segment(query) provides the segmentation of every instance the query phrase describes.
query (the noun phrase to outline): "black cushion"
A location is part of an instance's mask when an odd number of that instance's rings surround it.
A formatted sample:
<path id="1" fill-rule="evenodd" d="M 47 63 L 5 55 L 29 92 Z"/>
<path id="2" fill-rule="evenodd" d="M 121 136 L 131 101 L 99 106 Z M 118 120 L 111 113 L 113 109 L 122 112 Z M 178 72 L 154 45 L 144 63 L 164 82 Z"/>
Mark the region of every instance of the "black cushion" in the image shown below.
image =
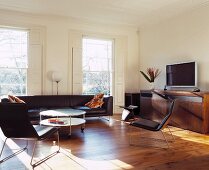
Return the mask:
<path id="1" fill-rule="evenodd" d="M 31 120 L 35 120 L 40 119 L 40 112 L 48 109 L 44 108 L 35 108 L 33 109 L 29 109 L 28 112 L 28 116 L 29 116 Z"/>
<path id="2" fill-rule="evenodd" d="M 142 119 L 141 117 L 141 119 L 131 122 L 130 125 L 133 126 L 149 130 L 153 131 L 157 131 L 158 130 L 158 126 L 160 125 L 158 122 L 149 120 L 147 119 Z"/>
<path id="3" fill-rule="evenodd" d="M 98 116 L 101 115 L 106 114 L 106 110 L 102 108 L 91 108 L 84 106 L 77 106 L 73 107 L 73 109 L 77 109 L 86 111 L 86 116 L 95 115 L 93 114 L 98 114 Z"/>
<path id="4" fill-rule="evenodd" d="M 10 100 L 7 98 L 3 98 L 2 100 L 1 98 L 1 103 L 10 103 Z"/>

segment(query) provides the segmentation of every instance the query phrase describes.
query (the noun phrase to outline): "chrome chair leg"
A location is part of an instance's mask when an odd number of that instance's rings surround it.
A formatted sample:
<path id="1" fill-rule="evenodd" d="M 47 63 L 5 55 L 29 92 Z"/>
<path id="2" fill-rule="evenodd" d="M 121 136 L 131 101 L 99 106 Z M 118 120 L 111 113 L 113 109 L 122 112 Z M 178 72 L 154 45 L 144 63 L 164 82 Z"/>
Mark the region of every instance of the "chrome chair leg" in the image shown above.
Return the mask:
<path id="1" fill-rule="evenodd" d="M 20 149 L 12 154 L 11 154 L 8 156 L 0 160 L 0 164 L 9 159 L 17 155 L 27 149 L 28 144 L 28 140 L 27 143 L 25 147 Z M 0 157 L 1 157 L 6 144 L 6 142 L 8 138 L 6 138 L 4 142 L 1 150 Z"/>
<path id="2" fill-rule="evenodd" d="M 132 135 L 134 127 L 130 127 L 128 128 L 129 138 L 129 145 L 133 146 L 134 145 L 132 139 Z M 169 143 L 163 131 L 161 129 L 160 132 L 161 132 L 164 139 L 166 143 L 168 149 L 169 147 L 170 149 Z M 140 129 L 136 129 L 139 130 L 139 137 L 140 135 L 140 130 L 142 129 L 138 128 Z M 171 132 L 171 134 L 172 134 L 172 133 Z"/>
<path id="3" fill-rule="evenodd" d="M 31 158 L 31 162 L 30 163 L 32 167 L 34 165 L 32 164 L 35 151 L 35 147 L 36 147 L 37 140 L 36 139 L 33 147 L 33 149 Z"/>
<path id="4" fill-rule="evenodd" d="M 170 135 L 171 133 L 171 135 L 173 139 L 174 142 L 175 140 L 175 138 L 172 133 L 169 127 L 169 126 L 166 127 L 168 128 Z"/>
<path id="5" fill-rule="evenodd" d="M 99 116 L 100 119 L 105 119 L 103 120 L 111 121 L 111 116 L 107 116 L 109 117 L 107 119 L 106 116 Z"/>
<path id="6" fill-rule="evenodd" d="M 33 162 L 34 155 L 37 142 L 37 140 L 35 141 L 32 153 L 31 162 L 30 163 L 33 168 L 34 168 L 39 165 L 41 164 L 50 158 L 54 156 L 60 152 L 60 144 L 59 133 L 57 130 L 57 136 L 58 150 L 52 153 L 38 161 L 34 163 Z"/>
<path id="7" fill-rule="evenodd" d="M 4 141 L 0 154 L 0 158 L 3 152 L 3 150 L 5 146 L 6 142 L 8 138 L 7 137 Z"/>
<path id="8" fill-rule="evenodd" d="M 59 131 L 57 131 L 57 136 L 58 148 L 57 152 L 61 151 L 60 150 L 60 142 Z"/>
<path id="9" fill-rule="evenodd" d="M 165 140 L 168 147 L 169 149 L 169 146 L 167 138 L 165 136 L 164 132 L 161 130 L 160 130 Z"/>

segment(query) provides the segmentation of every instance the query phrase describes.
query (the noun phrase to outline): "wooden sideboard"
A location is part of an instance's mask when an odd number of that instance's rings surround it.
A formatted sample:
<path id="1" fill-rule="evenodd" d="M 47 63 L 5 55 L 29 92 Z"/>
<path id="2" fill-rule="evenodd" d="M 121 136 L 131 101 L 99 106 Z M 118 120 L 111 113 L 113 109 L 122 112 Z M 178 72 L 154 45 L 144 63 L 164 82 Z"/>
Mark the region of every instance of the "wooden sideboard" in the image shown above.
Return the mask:
<path id="1" fill-rule="evenodd" d="M 209 92 L 200 92 L 182 91 L 166 90 L 168 91 L 160 90 L 154 90 L 157 92 L 161 94 L 169 96 L 177 100 L 174 109 L 174 111 L 172 115 L 171 119 L 172 120 L 168 123 L 173 126 L 201 133 L 209 133 Z M 154 120 L 160 121 L 162 118 L 166 113 L 166 101 L 158 95 L 148 90 L 141 90 L 140 93 L 140 115 L 143 117 Z"/>

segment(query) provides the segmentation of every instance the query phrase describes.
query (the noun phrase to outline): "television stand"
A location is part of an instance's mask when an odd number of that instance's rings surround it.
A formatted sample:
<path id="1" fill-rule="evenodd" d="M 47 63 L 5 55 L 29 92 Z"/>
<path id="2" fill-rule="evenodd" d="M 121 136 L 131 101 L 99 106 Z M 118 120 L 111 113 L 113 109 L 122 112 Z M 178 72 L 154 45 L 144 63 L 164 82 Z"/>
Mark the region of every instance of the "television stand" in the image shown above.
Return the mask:
<path id="1" fill-rule="evenodd" d="M 171 120 L 169 124 L 173 126 L 201 133 L 209 133 L 209 92 L 202 92 L 204 91 L 198 92 L 189 91 L 177 90 L 156 90 L 157 92 L 162 94 L 163 95 L 167 95 L 175 99 L 177 99 L 175 107 L 174 112 L 172 115 Z M 162 99 L 156 94 L 150 92 L 152 91 L 145 90 L 141 90 L 140 93 L 140 116 L 145 117 L 151 119 L 159 119 L 163 117 L 165 113 L 162 112 L 166 109 L 165 107 L 162 103 Z"/>

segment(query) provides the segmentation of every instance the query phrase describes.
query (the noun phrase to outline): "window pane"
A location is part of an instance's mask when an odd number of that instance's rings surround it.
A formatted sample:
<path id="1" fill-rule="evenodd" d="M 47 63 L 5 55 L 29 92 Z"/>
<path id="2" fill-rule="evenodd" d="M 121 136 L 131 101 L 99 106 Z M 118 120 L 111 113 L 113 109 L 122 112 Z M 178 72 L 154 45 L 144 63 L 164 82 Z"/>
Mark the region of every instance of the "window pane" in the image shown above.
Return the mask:
<path id="1" fill-rule="evenodd" d="M 26 69 L 11 69 L 1 68 L 0 71 L 0 94 L 6 94 L 10 93 L 18 95 L 26 94 Z"/>
<path id="2" fill-rule="evenodd" d="M 28 32 L 26 31 L 11 29 L 0 28 L 0 79 L 0 95 L 2 95 L 10 93 L 17 95 L 21 95 L 26 94 L 27 70 L 27 62 L 28 54 L 27 56 L 28 50 Z"/>
<path id="3" fill-rule="evenodd" d="M 27 39 L 28 33 L 27 31 L 23 31 L 7 29 L 0 29 L 0 58 L 1 62 L 0 63 L 0 67 L 6 67 L 15 68 L 17 67 L 22 68 L 26 68 L 27 66 Z"/>
<path id="4" fill-rule="evenodd" d="M 95 94 L 101 92 L 102 92 L 106 95 L 110 95 L 110 76 L 109 72 L 84 72 L 83 77 L 83 93 L 86 94 Z"/>
<path id="5" fill-rule="evenodd" d="M 112 41 L 110 40 L 102 40 L 85 38 L 83 40 L 83 64 L 82 62 L 83 68 L 83 93 L 86 94 L 95 94 L 101 92 L 102 92 L 106 95 L 110 95 L 111 93 L 112 81 Z"/>

